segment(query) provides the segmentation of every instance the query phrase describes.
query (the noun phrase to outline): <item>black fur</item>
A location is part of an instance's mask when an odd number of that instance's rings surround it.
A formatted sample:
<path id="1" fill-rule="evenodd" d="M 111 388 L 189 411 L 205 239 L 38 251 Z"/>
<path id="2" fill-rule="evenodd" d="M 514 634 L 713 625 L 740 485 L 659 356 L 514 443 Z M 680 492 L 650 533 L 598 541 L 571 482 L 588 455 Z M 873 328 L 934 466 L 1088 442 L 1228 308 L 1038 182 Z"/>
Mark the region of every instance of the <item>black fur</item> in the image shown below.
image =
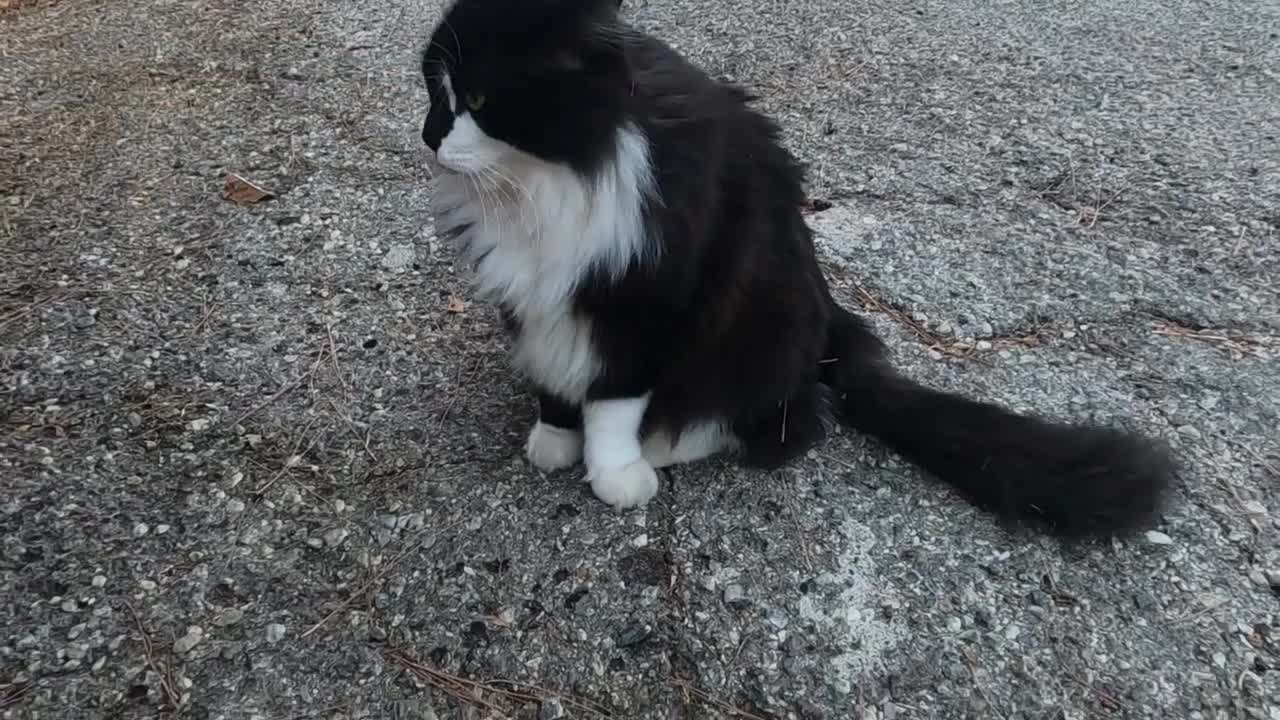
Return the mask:
<path id="1" fill-rule="evenodd" d="M 676 432 L 699 418 L 725 417 L 745 444 L 744 463 L 770 468 L 786 462 L 821 440 L 831 415 L 873 436 L 1005 519 L 1042 522 L 1060 534 L 1108 533 L 1149 523 L 1173 474 L 1173 464 L 1160 444 L 1115 430 L 1054 424 L 923 387 L 895 373 L 867 325 L 834 302 L 817 262 L 812 237 L 800 211 L 804 201 L 802 168 L 780 142 L 778 126 L 748 106 L 748 94 L 712 79 L 662 42 L 630 27 L 617 16 L 617 0 L 459 0 L 434 34 L 422 62 L 428 78 L 442 65 L 457 73 L 456 93 L 483 92 L 490 99 L 477 120 L 486 132 L 535 155 L 590 174 L 605 161 L 617 127 L 630 121 L 648 140 L 660 198 L 644 209 L 658 260 L 634 263 L 620 280 L 598 273 L 581 284 L 574 299 L 578 312 L 593 319 L 595 349 L 604 359 L 604 371 L 588 389 L 588 400 L 652 393 L 645 428 L 664 427 Z M 450 126 L 438 86 L 432 85 L 433 108 L 423 127 L 424 140 L 435 150 Z M 543 419 L 561 426 L 578 422 L 578 409 L 542 393 Z"/>

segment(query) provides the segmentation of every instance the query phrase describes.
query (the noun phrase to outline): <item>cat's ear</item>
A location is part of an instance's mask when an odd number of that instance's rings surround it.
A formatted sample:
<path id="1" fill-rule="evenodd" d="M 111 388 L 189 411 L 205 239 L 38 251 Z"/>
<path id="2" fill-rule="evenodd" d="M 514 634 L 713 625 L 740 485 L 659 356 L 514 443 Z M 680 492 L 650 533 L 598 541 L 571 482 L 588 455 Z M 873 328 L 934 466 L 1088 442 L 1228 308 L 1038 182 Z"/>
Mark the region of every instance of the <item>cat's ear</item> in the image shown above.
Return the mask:
<path id="1" fill-rule="evenodd" d="M 576 0 L 580 14 L 572 21 L 561 26 L 560 31 L 549 43 L 548 50 L 541 59 L 548 69 L 563 71 L 597 70 L 617 66 L 624 61 L 625 31 L 618 19 L 617 10 L 621 0 Z"/>

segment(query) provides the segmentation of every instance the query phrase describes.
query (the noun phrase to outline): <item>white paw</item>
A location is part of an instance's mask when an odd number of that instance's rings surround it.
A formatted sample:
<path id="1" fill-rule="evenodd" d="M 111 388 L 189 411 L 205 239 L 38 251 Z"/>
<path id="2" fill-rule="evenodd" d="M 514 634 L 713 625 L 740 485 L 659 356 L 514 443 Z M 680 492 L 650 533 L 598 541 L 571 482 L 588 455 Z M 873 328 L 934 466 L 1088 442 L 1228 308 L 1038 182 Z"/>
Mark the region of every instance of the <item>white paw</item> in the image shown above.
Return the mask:
<path id="1" fill-rule="evenodd" d="M 614 468 L 599 468 L 588 471 L 587 479 L 596 497 L 618 510 L 623 510 L 643 506 L 657 494 L 659 484 L 657 475 L 652 466 L 643 459 L 638 459 L 622 466 Z"/>
<path id="2" fill-rule="evenodd" d="M 535 467 L 545 471 L 552 471 L 570 467 L 581 460 L 583 449 L 583 436 L 581 431 L 574 429 L 557 427 L 545 424 L 540 421 L 535 424 L 530 433 L 526 445 L 526 456 Z"/>

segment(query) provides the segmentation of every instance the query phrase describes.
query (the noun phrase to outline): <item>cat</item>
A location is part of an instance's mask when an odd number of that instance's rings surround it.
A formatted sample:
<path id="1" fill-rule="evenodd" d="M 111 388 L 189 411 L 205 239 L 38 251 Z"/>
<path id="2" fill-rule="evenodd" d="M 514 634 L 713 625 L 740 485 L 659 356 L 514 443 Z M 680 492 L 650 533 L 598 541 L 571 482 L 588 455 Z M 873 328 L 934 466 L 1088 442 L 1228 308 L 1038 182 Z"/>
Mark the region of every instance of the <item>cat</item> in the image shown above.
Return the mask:
<path id="1" fill-rule="evenodd" d="M 804 169 L 781 143 L 779 126 L 750 105 L 755 98 L 738 86 L 715 80 L 661 41 L 624 21 L 618 0 L 455 0 L 435 28 L 420 61 L 430 100 L 421 135 L 439 167 L 431 203 L 439 237 L 452 241 L 473 272 L 477 296 L 496 305 L 512 338 L 511 362 L 536 390 L 539 413 L 524 446 L 528 461 L 545 472 L 582 464 L 594 496 L 620 510 L 643 506 L 659 492 L 658 468 L 730 453 L 745 467 L 776 468 L 806 452 L 841 422 L 872 436 L 1004 520 L 1037 525 L 1061 536 L 1124 533 L 1154 521 L 1177 469 L 1164 443 L 1109 427 L 1060 424 L 923 386 L 896 372 L 867 322 L 837 304 L 822 273 L 804 214 Z"/>

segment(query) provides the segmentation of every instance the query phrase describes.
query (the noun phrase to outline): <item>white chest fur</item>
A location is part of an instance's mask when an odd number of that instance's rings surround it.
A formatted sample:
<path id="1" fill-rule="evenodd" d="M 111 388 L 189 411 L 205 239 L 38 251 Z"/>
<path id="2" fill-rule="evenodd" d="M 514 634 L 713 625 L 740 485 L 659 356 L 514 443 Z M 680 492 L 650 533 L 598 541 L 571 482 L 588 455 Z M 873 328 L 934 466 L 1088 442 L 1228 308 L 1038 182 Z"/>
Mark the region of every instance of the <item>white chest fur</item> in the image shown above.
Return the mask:
<path id="1" fill-rule="evenodd" d="M 513 365 L 537 384 L 569 401 L 580 402 L 603 366 L 593 344 L 590 321 L 574 311 L 573 296 L 583 278 L 594 269 L 616 277 L 657 246 L 646 235 L 642 207 L 653 186 L 645 137 L 630 129 L 619 132 L 616 155 L 595 177 L 587 178 L 566 167 L 547 163 L 483 135 L 468 141 L 487 143 L 483 156 L 494 159 L 474 173 L 441 175 L 431 202 L 441 236 L 456 231 L 460 257 L 474 268 L 475 289 L 482 299 L 503 305 L 517 317 L 522 328 L 513 348 Z"/>

